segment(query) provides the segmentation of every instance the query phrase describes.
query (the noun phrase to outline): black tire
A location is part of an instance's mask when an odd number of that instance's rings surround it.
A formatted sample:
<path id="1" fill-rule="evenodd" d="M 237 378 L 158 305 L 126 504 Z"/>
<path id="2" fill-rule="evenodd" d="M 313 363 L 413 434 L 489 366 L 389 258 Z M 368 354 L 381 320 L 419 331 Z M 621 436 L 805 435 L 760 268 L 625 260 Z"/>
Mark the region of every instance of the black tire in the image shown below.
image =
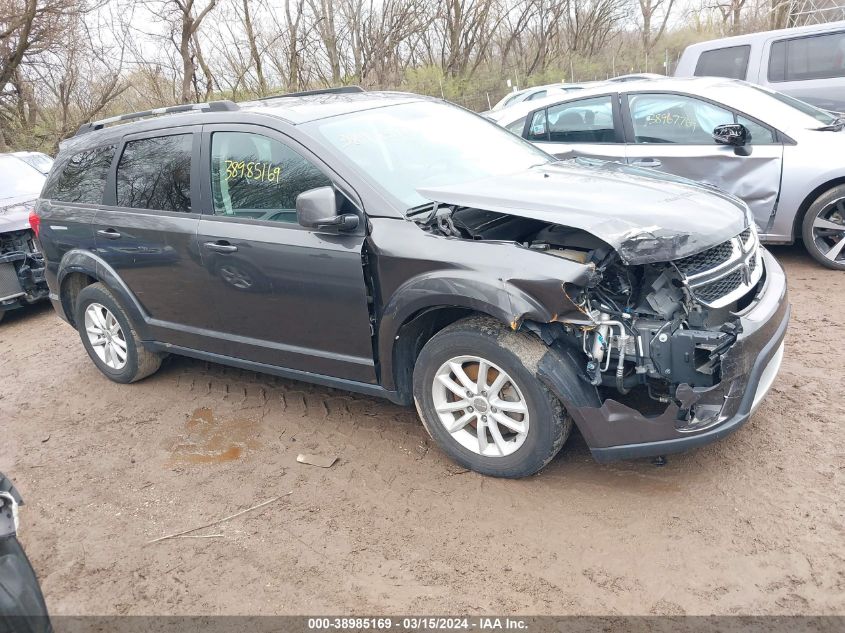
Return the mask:
<path id="1" fill-rule="evenodd" d="M 0 633 L 52 633 L 52 628 L 43 595 L 37 578 L 29 560 L 15 535 L 0 537 L 0 575 Z"/>
<path id="2" fill-rule="evenodd" d="M 78 295 L 75 310 L 75 322 L 83 344 L 89 356 L 100 371 L 112 381 L 125 384 L 135 382 L 149 376 L 159 369 L 163 356 L 152 352 L 144 348 L 124 310 L 105 286 L 100 283 L 95 283 L 84 288 Z M 85 314 L 88 307 L 94 303 L 102 305 L 113 315 L 121 328 L 126 345 L 126 362 L 120 369 L 110 367 L 99 357 L 92 344 L 86 331 Z"/>
<path id="3" fill-rule="evenodd" d="M 810 256 L 825 267 L 836 270 L 845 270 L 845 250 L 841 251 L 836 262 L 828 257 L 817 242 L 814 230 L 814 224 L 819 215 L 823 214 L 829 216 L 832 212 L 838 219 L 841 215 L 841 221 L 845 223 L 845 201 L 840 209 L 831 208 L 831 204 L 839 200 L 845 200 L 845 185 L 840 185 L 829 190 L 817 198 L 806 212 L 802 225 L 802 237 L 804 245 Z M 841 240 L 845 240 L 845 234 L 842 235 Z M 845 224 L 843 224 L 843 230 L 845 230 Z"/>
<path id="4" fill-rule="evenodd" d="M 461 320 L 447 327 L 430 339 L 421 351 L 414 368 L 413 387 L 415 404 L 426 430 L 448 456 L 464 467 L 486 475 L 509 478 L 525 477 L 536 473 L 549 463 L 561 449 L 572 428 L 572 420 L 560 402 L 538 378 L 536 365 L 548 349 L 535 335 L 525 331 L 515 332 L 493 319 L 485 316 L 476 316 Z M 470 450 L 456 439 L 446 428 L 435 408 L 434 395 L 434 382 L 439 369 L 448 361 L 461 356 L 477 356 L 496 365 L 509 376 L 521 395 L 527 408 L 529 423 L 523 442 L 514 452 L 505 455 L 487 456 Z M 471 424 L 471 433 L 478 433 L 478 427 Z M 454 414 L 458 418 L 463 412 Z"/>

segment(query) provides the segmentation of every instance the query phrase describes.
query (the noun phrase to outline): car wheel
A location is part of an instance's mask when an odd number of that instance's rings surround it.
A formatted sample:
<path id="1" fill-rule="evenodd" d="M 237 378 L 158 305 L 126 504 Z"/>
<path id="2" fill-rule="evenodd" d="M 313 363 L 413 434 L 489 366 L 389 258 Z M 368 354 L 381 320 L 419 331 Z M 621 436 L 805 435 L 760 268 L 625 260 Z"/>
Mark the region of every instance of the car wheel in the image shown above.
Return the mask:
<path id="1" fill-rule="evenodd" d="M 142 344 L 124 311 L 109 291 L 101 283 L 95 283 L 84 288 L 79 294 L 76 305 L 75 316 L 77 327 L 85 349 L 98 369 L 110 379 L 119 383 L 131 383 L 146 377 L 157 371 L 161 364 L 162 356 L 145 349 Z"/>
<path id="2" fill-rule="evenodd" d="M 803 220 L 802 235 L 805 247 L 811 256 L 820 263 L 829 268 L 839 270 L 845 270 L 845 184 L 833 188 L 822 195 L 810 206 Z"/>
<path id="3" fill-rule="evenodd" d="M 428 341 L 421 351 L 415 366 L 413 384 L 415 405 L 428 433 L 452 459 L 465 467 L 486 475 L 513 478 L 526 476 L 539 472 L 559 451 L 571 431 L 572 421 L 560 402 L 536 376 L 536 362 L 548 350 L 540 340 L 526 332 L 514 332 L 493 319 L 485 317 L 470 317 L 447 327 Z"/>

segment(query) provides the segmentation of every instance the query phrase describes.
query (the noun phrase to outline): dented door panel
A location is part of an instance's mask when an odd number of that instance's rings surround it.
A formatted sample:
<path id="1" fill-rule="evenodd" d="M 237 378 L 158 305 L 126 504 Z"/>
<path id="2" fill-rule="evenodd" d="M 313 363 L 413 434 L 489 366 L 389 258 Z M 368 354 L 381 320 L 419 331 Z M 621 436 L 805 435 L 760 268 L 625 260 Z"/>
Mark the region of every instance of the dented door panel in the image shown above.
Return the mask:
<path id="1" fill-rule="evenodd" d="M 630 144 L 626 148 L 626 159 L 629 164 L 635 165 L 650 160 L 659 163 L 652 168 L 658 171 L 676 175 L 718 188 L 738 197 L 748 204 L 759 231 L 763 234 L 767 233 L 776 210 L 780 190 L 783 153 L 783 145 L 758 145 L 749 147 L 751 156 L 737 156 L 733 147 L 712 145 Z"/>

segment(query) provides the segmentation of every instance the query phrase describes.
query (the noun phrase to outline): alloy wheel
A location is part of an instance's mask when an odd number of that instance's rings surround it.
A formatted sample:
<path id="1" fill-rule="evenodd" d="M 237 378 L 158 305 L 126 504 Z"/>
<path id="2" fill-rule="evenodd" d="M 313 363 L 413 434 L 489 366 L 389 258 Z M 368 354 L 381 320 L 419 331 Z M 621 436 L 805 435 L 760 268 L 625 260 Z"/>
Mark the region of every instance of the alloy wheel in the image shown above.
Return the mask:
<path id="1" fill-rule="evenodd" d="M 122 328 L 112 313 L 104 306 L 98 303 L 92 303 L 85 309 L 85 327 L 89 342 L 100 360 L 109 368 L 120 370 L 125 367 L 127 360 L 127 342 Z"/>
<path id="2" fill-rule="evenodd" d="M 822 209 L 817 215 L 813 222 L 813 239 L 816 247 L 821 254 L 828 259 L 838 264 L 845 263 L 845 198 L 833 201 Z"/>
<path id="3" fill-rule="evenodd" d="M 494 363 L 477 356 L 459 356 L 446 361 L 436 372 L 432 387 L 433 403 L 439 419 L 446 431 L 463 447 L 479 455 L 490 457 L 502 457 L 512 454 L 524 444 L 529 428 L 529 413 L 527 403 L 519 387 L 510 376 Z"/>

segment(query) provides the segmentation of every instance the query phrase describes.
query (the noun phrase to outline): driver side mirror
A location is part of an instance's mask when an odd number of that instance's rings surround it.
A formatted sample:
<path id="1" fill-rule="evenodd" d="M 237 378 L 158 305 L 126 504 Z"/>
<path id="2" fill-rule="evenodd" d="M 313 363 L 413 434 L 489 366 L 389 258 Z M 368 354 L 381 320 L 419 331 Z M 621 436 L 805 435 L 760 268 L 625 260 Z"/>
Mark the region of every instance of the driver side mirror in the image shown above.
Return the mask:
<path id="1" fill-rule="evenodd" d="M 737 155 L 746 156 L 750 155 L 751 151 L 747 146 L 751 141 L 751 134 L 745 126 L 737 123 L 738 124 L 725 124 L 717 126 L 713 131 L 712 136 L 717 144 L 733 146 Z"/>
<path id="2" fill-rule="evenodd" d="M 298 195 L 296 199 L 296 210 L 298 223 L 307 228 L 326 228 L 333 227 L 340 231 L 352 231 L 358 227 L 359 219 L 356 214 L 341 214 L 334 187 L 327 186 L 308 190 Z"/>

